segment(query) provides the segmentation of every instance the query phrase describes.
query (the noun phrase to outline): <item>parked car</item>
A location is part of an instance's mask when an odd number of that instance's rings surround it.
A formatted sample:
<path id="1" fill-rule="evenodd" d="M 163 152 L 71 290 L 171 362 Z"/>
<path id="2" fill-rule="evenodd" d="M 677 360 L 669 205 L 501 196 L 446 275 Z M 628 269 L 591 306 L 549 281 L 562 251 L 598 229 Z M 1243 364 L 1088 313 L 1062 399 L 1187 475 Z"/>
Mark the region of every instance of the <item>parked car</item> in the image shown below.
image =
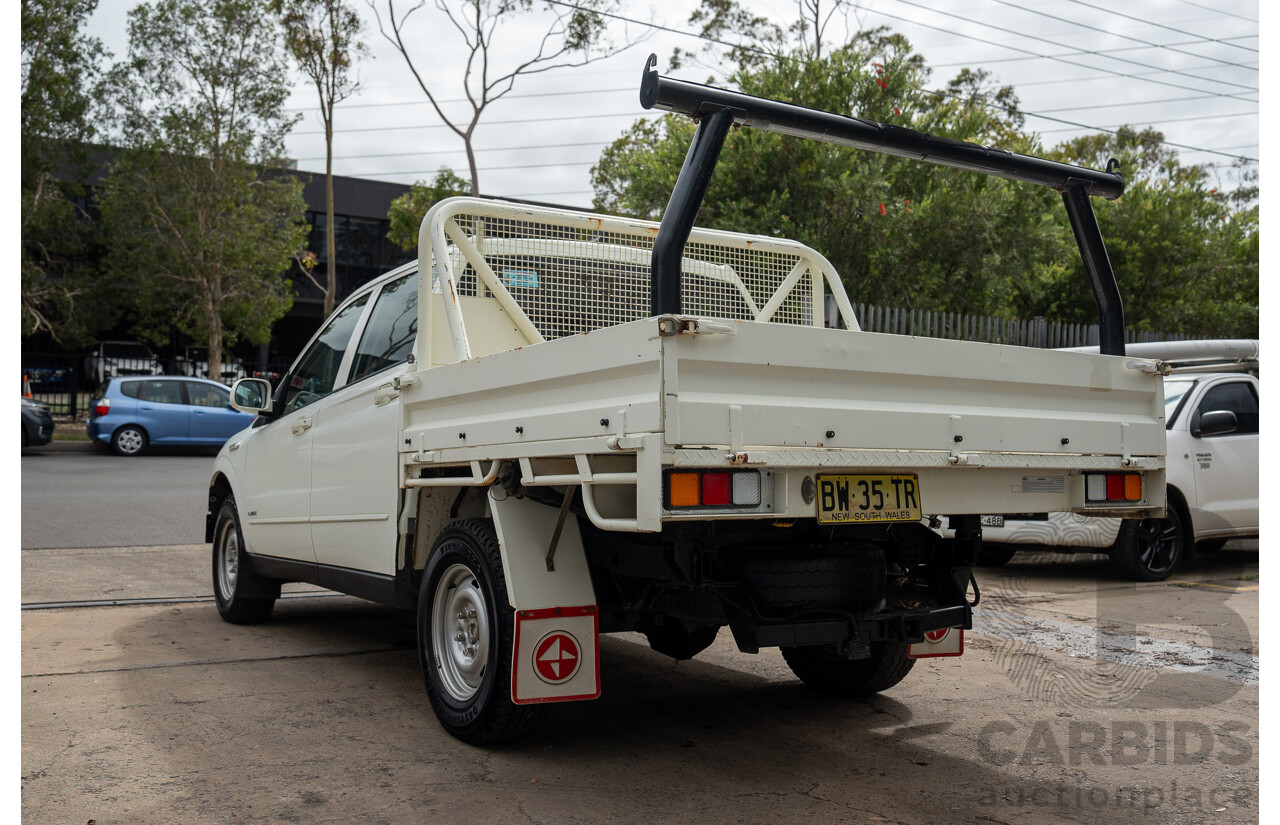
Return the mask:
<path id="1" fill-rule="evenodd" d="M 101 397 L 91 402 L 87 433 L 92 441 L 110 446 L 117 453 L 124 456 L 139 455 L 152 445 L 220 446 L 231 436 L 249 426 L 255 417 L 231 408 L 229 389 L 216 381 L 178 376 L 162 376 L 143 378 L 111 378 Z"/>
<path id="2" fill-rule="evenodd" d="M 47 445 L 51 440 L 55 425 L 53 419 L 50 407 L 46 404 L 21 396 L 22 440 L 22 447 Z"/>
<path id="3" fill-rule="evenodd" d="M 1258 341 L 1198 341 L 1129 345 L 1128 355 L 1158 358 L 1170 364 L 1173 372 L 1164 380 L 1167 447 L 1167 511 L 1164 518 L 1142 520 L 1086 517 L 1069 513 L 984 515 L 983 520 L 984 547 L 978 564 L 992 567 L 1006 563 L 1021 549 L 1049 549 L 1073 552 L 1107 553 L 1123 576 L 1140 581 L 1161 581 L 1171 575 L 1194 547 L 1203 552 L 1217 551 L 1230 539 L 1257 537 L 1259 530 L 1259 420 Z"/>
<path id="4" fill-rule="evenodd" d="M 93 382 L 95 387 L 100 387 L 109 379 L 120 376 L 139 375 L 162 375 L 165 371 L 160 361 L 148 347 L 141 343 L 128 341 L 102 341 L 87 355 L 85 362 L 85 375 Z"/>
<path id="5" fill-rule="evenodd" d="M 208 348 L 201 346 L 188 346 L 175 359 L 175 372 L 192 377 L 215 378 L 209 375 Z M 223 353 L 220 371 L 220 379 L 222 383 L 229 385 L 241 378 L 247 377 L 247 373 L 241 361 L 228 353 Z"/>

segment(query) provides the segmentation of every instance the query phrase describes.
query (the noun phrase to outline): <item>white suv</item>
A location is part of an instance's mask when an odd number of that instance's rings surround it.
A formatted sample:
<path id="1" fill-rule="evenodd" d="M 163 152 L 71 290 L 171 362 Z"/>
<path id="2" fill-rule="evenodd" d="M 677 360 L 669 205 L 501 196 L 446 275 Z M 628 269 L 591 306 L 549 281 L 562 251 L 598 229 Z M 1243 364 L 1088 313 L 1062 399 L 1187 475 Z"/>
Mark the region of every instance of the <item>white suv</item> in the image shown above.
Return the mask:
<path id="1" fill-rule="evenodd" d="M 995 567 L 1010 560 L 1018 549 L 1050 549 L 1081 552 L 1107 552 L 1120 572 L 1137 581 L 1160 581 L 1170 576 L 1194 546 L 1203 553 L 1219 550 L 1228 539 L 1257 537 L 1259 529 L 1259 382 L 1256 376 L 1258 341 L 1200 341 L 1129 345 L 1128 354 L 1137 357 L 1156 357 L 1173 365 L 1173 371 L 1165 380 L 1168 497 L 1166 518 L 1141 520 L 1088 517 L 1064 513 L 984 515 L 984 547 L 978 564 Z"/>

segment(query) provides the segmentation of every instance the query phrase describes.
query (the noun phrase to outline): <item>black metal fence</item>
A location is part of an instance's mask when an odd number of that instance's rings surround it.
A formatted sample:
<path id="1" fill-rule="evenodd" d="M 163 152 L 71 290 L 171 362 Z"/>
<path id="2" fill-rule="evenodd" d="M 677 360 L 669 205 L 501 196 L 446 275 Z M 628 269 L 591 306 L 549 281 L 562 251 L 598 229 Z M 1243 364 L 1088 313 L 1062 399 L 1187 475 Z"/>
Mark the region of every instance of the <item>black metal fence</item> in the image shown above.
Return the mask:
<path id="1" fill-rule="evenodd" d="M 49 404 L 55 416 L 79 420 L 87 417 L 89 407 L 106 381 L 112 377 L 132 375 L 196 375 L 197 368 L 173 362 L 166 364 L 157 359 L 142 357 L 118 357 L 107 360 L 93 354 L 28 351 L 23 350 L 21 358 L 23 395 Z M 288 364 L 257 362 L 238 362 L 237 374 L 266 378 L 275 384 L 288 368 Z"/>

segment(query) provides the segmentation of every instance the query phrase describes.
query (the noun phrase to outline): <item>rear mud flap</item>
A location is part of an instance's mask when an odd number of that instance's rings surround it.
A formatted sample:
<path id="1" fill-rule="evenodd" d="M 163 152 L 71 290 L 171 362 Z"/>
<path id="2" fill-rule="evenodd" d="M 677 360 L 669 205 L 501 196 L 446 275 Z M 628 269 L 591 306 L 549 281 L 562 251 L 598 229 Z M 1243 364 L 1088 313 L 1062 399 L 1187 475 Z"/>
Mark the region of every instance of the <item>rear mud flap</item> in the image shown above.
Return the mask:
<path id="1" fill-rule="evenodd" d="M 595 606 L 516 610 L 514 649 L 512 664 L 512 702 L 516 705 L 596 699 L 601 694 L 598 649 L 598 618 Z"/>
<path id="2" fill-rule="evenodd" d="M 964 645 L 964 630 L 959 627 L 926 632 L 924 641 L 910 645 L 908 651 L 908 658 L 916 659 L 920 658 L 951 657 L 963 655 Z"/>

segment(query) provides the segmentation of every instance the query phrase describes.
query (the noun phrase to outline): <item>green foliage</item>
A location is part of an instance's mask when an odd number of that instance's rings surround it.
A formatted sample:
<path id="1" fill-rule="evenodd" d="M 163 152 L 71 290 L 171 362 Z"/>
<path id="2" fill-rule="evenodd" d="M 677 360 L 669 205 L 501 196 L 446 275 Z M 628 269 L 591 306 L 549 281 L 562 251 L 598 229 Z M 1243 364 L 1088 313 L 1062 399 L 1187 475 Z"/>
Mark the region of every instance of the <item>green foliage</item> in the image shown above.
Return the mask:
<path id="1" fill-rule="evenodd" d="M 418 236 L 421 223 L 427 212 L 436 202 L 448 197 L 470 194 L 470 183 L 457 175 L 450 169 L 442 167 L 430 184 L 423 181 L 416 182 L 407 193 L 394 200 L 390 206 L 388 240 L 410 253 L 418 248 Z"/>
<path id="2" fill-rule="evenodd" d="M 81 29 L 94 8 L 97 0 L 23 0 L 21 14 L 21 304 L 23 336 L 44 330 L 69 347 L 86 343 L 97 329 L 113 321 L 110 298 L 96 282 L 93 251 L 100 238 L 84 210 L 89 147 L 95 132 L 91 115 L 91 89 L 104 53 L 99 41 L 81 34 Z"/>
<path id="3" fill-rule="evenodd" d="M 840 273 L 853 301 L 945 311 L 1097 323 L 1097 312 L 1060 196 L 1048 188 L 745 128 L 730 132 L 698 217 L 700 226 L 794 238 L 824 253 Z M 1155 133 L 1119 139 L 1105 134 L 1073 141 L 1052 153 L 1058 159 L 1102 169 L 1110 156 L 1119 157 L 1130 185 L 1120 202 L 1093 201 L 1118 276 L 1130 327 L 1208 335 L 1251 336 L 1257 331 L 1257 208 L 1248 208 L 1249 194 L 1226 196 L 1208 189 L 1203 169 L 1181 166 Z M 881 29 L 857 33 L 847 44 L 816 57 L 817 48 L 801 48 L 765 61 L 756 53 L 726 83 L 746 93 L 1026 154 L 1047 154 L 1027 132 L 1012 88 L 993 88 L 986 71 L 963 69 L 937 93 L 926 92 L 930 70 L 904 37 Z M 636 123 L 604 151 L 591 173 L 597 209 L 656 220 L 666 205 L 696 126 L 687 117 L 671 116 Z M 726 16 L 737 7 L 722 2 Z"/>
<path id="4" fill-rule="evenodd" d="M 283 277 L 306 242 L 301 181 L 278 170 L 283 137 L 292 122 L 282 112 L 289 86 L 279 52 L 279 32 L 253 0 L 158 0 L 131 10 L 129 59 L 110 73 L 120 143 L 124 148 L 105 182 L 102 197 L 103 222 L 111 241 L 109 264 L 112 279 L 138 297 L 139 336 L 153 340 L 166 337 L 172 324 L 210 348 L 210 373 L 218 371 L 218 353 L 242 336 L 259 343 L 268 339 L 272 324 L 292 306 L 291 283 Z"/>
<path id="5" fill-rule="evenodd" d="M 1160 143 L 1164 136 L 1156 130 L 1119 129 L 1120 133 L 1082 137 L 1055 148 L 1052 156 L 1062 161 L 1102 167 L 1111 156 L 1117 159 L 1126 178 L 1125 194 L 1113 203 L 1095 201 L 1095 210 L 1123 296 L 1128 327 L 1139 329 L 1184 332 L 1220 337 L 1256 337 L 1258 333 L 1258 209 L 1247 204 L 1248 191 L 1226 195 L 1209 186 L 1207 172 L 1200 167 L 1180 165 L 1174 152 Z M 1070 321 L 1090 320 L 1097 315 L 1091 298 L 1077 287 L 1085 281 L 1083 266 L 1078 257 L 1071 259 L 1051 291 L 1056 317 Z"/>

